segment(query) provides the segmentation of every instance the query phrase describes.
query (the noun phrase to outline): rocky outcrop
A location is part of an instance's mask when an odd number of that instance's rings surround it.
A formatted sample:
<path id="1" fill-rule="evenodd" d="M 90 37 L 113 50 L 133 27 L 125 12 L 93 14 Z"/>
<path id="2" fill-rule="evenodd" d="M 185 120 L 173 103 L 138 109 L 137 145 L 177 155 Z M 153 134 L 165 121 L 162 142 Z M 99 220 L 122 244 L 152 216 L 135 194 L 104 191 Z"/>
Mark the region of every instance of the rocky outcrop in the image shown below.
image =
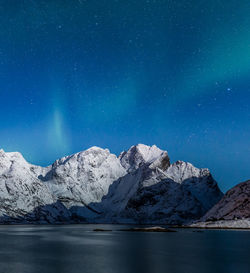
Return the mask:
<path id="1" fill-rule="evenodd" d="M 208 227 L 239 228 L 250 228 L 250 179 L 248 181 L 241 183 L 230 189 L 218 203 L 201 218 L 199 222 L 194 224 L 194 226 Z"/>

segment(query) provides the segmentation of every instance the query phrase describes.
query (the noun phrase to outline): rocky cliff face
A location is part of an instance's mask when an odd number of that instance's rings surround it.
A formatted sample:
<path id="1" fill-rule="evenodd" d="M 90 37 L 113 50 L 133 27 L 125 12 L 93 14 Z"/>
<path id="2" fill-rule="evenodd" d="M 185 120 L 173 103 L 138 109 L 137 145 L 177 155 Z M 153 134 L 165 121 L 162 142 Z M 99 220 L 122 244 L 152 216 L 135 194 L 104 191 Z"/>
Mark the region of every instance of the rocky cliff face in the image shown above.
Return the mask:
<path id="1" fill-rule="evenodd" d="M 230 220 L 245 219 L 250 219 L 250 180 L 247 181 L 239 184 L 234 187 L 228 191 L 220 201 L 210 210 L 209 211 L 203 218 L 204 221 Z"/>
<path id="2" fill-rule="evenodd" d="M 117 157 L 106 150 L 97 147 L 93 147 L 87 150 L 58 160 L 52 165 L 45 168 L 28 164 L 19 153 L 6 153 L 1 150 L 0 155 L 0 221 L 5 222 L 21 221 L 32 222 L 70 222 L 74 221 L 97 222 L 183 223 L 201 217 L 216 203 L 220 200 L 222 194 L 208 170 L 195 168 L 192 164 L 179 161 L 171 165 L 167 152 L 159 149 L 155 145 L 151 147 L 139 143 Z"/>
<path id="3" fill-rule="evenodd" d="M 241 183 L 230 189 L 218 203 L 201 218 L 199 222 L 195 224 L 195 226 L 210 227 L 221 227 L 244 228 L 250 228 L 250 179 L 248 181 Z"/>

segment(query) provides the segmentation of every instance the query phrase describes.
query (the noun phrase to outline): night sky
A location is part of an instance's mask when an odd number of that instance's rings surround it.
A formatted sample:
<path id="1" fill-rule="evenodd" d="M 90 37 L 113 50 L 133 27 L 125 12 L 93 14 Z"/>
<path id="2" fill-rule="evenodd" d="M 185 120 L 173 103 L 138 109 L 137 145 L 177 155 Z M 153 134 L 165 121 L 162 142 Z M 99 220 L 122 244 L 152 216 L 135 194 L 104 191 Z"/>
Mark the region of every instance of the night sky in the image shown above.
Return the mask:
<path id="1" fill-rule="evenodd" d="M 176 1 L 138 0 L 0 0 L 0 138 L 0 147 L 7 151 L 20 151 L 28 161 L 35 164 L 48 165 L 57 158 L 95 146 L 106 148 L 117 154 L 135 144 L 140 143 L 157 146 L 168 151 L 172 162 L 178 159 L 188 161 L 199 167 L 208 167 L 224 192 L 237 183 L 250 178 L 250 0 L 220 0 L 202 1 L 180 0 Z"/>

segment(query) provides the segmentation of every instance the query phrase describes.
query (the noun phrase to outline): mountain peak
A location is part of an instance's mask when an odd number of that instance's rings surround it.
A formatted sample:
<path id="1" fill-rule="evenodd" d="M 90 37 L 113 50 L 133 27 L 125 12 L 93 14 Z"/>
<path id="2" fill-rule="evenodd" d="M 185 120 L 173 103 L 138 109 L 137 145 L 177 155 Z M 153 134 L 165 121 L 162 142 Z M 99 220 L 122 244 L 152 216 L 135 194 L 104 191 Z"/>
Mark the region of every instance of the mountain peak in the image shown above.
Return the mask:
<path id="1" fill-rule="evenodd" d="M 89 151 L 90 152 L 98 151 L 99 152 L 104 151 L 108 151 L 109 153 L 109 150 L 108 149 L 104 149 L 97 146 L 93 146 L 84 151 L 85 152 Z"/>
<path id="2" fill-rule="evenodd" d="M 197 177 L 208 176 L 210 173 L 208 169 L 204 168 L 203 169 L 197 168 L 190 163 L 179 160 L 172 164 L 171 164 L 166 173 L 168 177 L 175 180 L 176 182 L 181 183 L 186 179 L 192 177 Z"/>
<path id="3" fill-rule="evenodd" d="M 16 164 L 24 166 L 32 165 L 29 163 L 28 163 L 22 155 L 21 153 L 17 152 L 5 152 L 2 148 L 0 151 L 0 172 L 3 168 L 3 166 L 7 167 L 8 165 L 8 169 L 11 165 L 15 164 L 16 166 Z"/>
<path id="4" fill-rule="evenodd" d="M 152 164 L 152 163 L 160 158 L 166 158 L 167 156 L 168 160 L 169 160 L 167 152 L 160 149 L 155 145 L 151 146 L 149 146 L 142 144 L 138 144 L 134 146 L 133 146 L 127 151 L 122 152 L 119 156 L 119 158 L 123 167 L 130 172 L 135 170 L 142 164 Z"/>

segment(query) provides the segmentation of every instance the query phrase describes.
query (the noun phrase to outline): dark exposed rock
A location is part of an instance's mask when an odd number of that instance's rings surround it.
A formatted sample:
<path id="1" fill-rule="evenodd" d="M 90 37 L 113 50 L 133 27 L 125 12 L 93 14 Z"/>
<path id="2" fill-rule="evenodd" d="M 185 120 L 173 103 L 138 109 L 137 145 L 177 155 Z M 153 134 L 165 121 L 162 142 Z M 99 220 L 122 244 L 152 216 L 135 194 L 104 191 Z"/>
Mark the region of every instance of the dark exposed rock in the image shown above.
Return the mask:
<path id="1" fill-rule="evenodd" d="M 177 231 L 172 229 L 160 227 L 144 227 L 146 228 L 141 227 L 137 228 L 137 227 L 135 228 L 121 229 L 118 231 L 124 231 L 139 232 L 175 232 Z"/>

